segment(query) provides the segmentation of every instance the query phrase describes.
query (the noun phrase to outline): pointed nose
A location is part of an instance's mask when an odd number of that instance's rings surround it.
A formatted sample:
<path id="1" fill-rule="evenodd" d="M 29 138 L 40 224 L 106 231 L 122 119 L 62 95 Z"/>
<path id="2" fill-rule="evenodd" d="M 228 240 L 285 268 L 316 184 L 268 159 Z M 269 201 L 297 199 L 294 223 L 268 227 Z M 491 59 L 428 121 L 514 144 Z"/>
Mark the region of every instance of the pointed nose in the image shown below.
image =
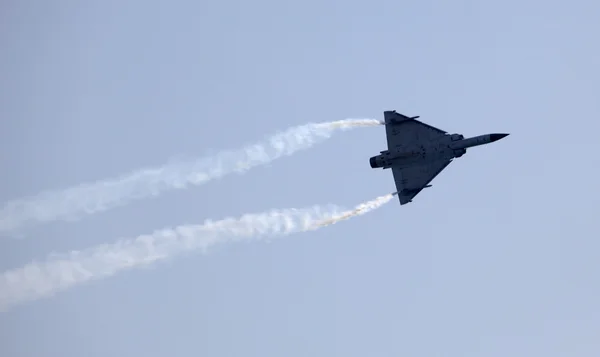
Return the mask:
<path id="1" fill-rule="evenodd" d="M 490 141 L 493 142 L 494 142 L 503 138 L 509 135 L 510 134 L 501 133 L 497 133 L 495 134 L 490 134 Z"/>

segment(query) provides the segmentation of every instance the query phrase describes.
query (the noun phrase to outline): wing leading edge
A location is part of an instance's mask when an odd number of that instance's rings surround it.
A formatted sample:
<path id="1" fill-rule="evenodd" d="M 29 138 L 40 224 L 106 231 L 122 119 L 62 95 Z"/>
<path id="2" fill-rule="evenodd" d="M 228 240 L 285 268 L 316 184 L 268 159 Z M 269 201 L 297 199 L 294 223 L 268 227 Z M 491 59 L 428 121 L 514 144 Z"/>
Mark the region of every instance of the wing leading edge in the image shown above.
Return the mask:
<path id="1" fill-rule="evenodd" d="M 405 168 L 392 167 L 392 171 L 400 204 L 403 205 L 409 203 L 418 194 L 442 171 L 453 161 L 451 160 L 439 160 L 431 163 Z"/>

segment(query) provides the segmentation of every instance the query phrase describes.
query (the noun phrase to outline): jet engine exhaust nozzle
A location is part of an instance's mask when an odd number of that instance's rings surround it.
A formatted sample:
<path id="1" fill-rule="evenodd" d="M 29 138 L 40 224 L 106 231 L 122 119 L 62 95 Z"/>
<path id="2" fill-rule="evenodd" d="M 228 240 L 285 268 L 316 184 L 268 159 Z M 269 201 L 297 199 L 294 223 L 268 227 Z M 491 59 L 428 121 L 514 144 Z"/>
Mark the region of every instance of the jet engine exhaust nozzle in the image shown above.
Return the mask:
<path id="1" fill-rule="evenodd" d="M 377 168 L 378 166 L 376 160 L 376 156 L 372 157 L 371 157 L 369 161 L 371 168 Z"/>

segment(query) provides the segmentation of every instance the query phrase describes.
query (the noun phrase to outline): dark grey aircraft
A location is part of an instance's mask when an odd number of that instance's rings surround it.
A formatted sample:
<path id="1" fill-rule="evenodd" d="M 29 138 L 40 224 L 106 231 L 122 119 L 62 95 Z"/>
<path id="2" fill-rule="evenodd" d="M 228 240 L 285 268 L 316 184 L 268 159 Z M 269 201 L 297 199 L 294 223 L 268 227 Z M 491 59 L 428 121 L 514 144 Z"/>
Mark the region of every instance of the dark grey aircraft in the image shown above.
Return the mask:
<path id="1" fill-rule="evenodd" d="M 455 159 L 465 154 L 467 148 L 491 143 L 510 135 L 508 134 L 488 134 L 467 138 L 460 134 L 451 134 L 432 126 L 416 120 L 420 116 L 408 117 L 394 111 L 384 111 L 386 133 L 388 150 L 381 151 L 379 155 L 370 158 L 370 167 L 375 168 L 392 169 L 398 197 L 401 205 L 408 203 L 424 188 L 431 187 L 430 182 Z"/>

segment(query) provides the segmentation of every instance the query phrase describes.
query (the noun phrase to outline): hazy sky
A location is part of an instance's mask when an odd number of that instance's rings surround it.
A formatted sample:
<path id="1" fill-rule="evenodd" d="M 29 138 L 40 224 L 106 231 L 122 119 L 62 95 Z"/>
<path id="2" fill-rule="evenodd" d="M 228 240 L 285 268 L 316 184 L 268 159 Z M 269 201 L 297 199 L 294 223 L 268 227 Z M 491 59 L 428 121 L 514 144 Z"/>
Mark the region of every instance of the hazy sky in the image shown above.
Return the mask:
<path id="1" fill-rule="evenodd" d="M 0 355 L 5 356 L 437 356 L 598 356 L 600 352 L 600 247 L 597 218 L 600 207 L 599 181 L 600 51 L 598 43 L 600 3 L 593 1 L 414 1 L 289 1 L 95 1 L 2 1 L 0 8 L 0 203 L 46 191 L 114 177 L 142 168 L 160 166 L 174 159 L 189 159 L 237 148 L 294 125 L 355 117 L 382 118 L 384 110 L 395 109 L 446 130 L 468 136 L 494 132 L 512 133 L 506 139 L 471 151 L 450 165 L 413 203 L 401 207 L 396 200 L 370 214 L 323 229 L 272 241 L 221 245 L 204 254 L 199 252 L 77 286 L 55 296 L 16 306 L 0 315 Z M 82 249 L 166 227 L 268 210 L 332 203 L 350 206 L 395 190 L 390 170 L 371 170 L 367 159 L 386 147 L 383 126 L 343 132 L 312 149 L 238 175 L 86 217 L 82 221 L 34 226 L 19 237 L 0 237 L 0 271 L 18 268 L 33 260 L 42 261 L 51 253 Z"/>

